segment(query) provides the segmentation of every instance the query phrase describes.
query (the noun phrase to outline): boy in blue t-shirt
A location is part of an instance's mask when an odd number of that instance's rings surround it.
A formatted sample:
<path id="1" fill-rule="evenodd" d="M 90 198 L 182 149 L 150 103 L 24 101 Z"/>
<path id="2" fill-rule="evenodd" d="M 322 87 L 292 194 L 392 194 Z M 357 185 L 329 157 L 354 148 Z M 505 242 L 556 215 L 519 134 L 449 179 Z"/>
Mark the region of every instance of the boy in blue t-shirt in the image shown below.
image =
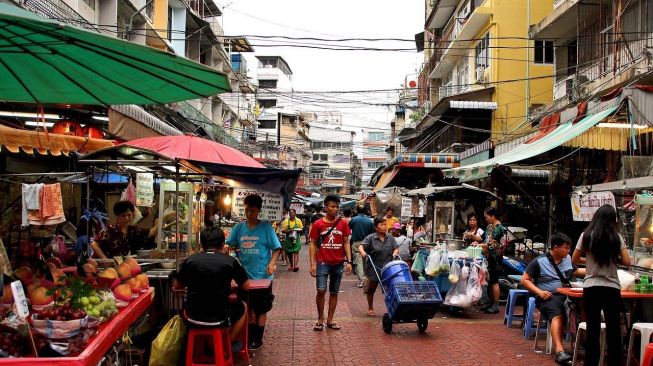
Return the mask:
<path id="1" fill-rule="evenodd" d="M 250 279 L 272 279 L 276 268 L 276 261 L 280 251 L 281 245 L 270 223 L 263 222 L 258 218 L 263 202 L 261 197 L 253 194 L 245 197 L 244 201 L 246 221 L 240 222 L 232 229 L 226 243 L 231 247 L 239 249 L 239 255 L 240 261 Z M 272 308 L 274 297 L 272 293 L 272 286 L 264 290 L 250 291 L 250 305 L 255 315 L 254 324 L 250 324 L 249 333 L 249 349 L 256 350 L 262 346 L 262 341 L 267 314 Z"/>

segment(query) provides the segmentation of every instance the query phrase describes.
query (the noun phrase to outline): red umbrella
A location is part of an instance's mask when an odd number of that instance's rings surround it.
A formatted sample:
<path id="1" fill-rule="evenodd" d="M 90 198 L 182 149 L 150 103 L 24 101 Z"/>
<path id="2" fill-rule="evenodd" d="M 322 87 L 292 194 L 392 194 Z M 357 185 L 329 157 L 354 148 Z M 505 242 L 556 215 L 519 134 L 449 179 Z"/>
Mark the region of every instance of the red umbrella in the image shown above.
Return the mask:
<path id="1" fill-rule="evenodd" d="M 151 137 L 138 139 L 127 142 L 121 145 L 152 151 L 167 157 L 195 161 L 236 166 L 256 168 L 264 168 L 266 167 L 250 156 L 234 148 L 205 139 L 200 137 L 187 135 L 177 135 L 175 136 L 169 136 Z"/>

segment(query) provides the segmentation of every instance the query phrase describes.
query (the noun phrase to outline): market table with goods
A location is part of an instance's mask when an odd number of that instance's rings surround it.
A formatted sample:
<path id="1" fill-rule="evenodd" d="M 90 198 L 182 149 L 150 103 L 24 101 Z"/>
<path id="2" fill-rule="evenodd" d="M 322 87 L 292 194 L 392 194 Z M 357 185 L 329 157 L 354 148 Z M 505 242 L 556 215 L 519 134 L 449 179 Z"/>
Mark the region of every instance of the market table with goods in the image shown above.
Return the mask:
<path id="1" fill-rule="evenodd" d="M 0 325 L 0 352 L 4 358 L 0 358 L 0 365 L 36 365 L 40 364 L 83 365 L 97 365 L 117 342 L 128 338 L 128 330 L 150 307 L 154 298 L 154 289 L 149 287 L 148 277 L 141 273 L 140 265 L 132 258 L 127 258 L 117 266 L 98 271 L 97 264 L 93 259 L 82 259 L 75 270 L 61 268 L 55 260 L 35 265 L 33 270 L 28 267 L 19 267 L 13 274 L 15 281 L 3 287 L 2 321 Z M 4 278 L 14 280 L 8 276 Z"/>

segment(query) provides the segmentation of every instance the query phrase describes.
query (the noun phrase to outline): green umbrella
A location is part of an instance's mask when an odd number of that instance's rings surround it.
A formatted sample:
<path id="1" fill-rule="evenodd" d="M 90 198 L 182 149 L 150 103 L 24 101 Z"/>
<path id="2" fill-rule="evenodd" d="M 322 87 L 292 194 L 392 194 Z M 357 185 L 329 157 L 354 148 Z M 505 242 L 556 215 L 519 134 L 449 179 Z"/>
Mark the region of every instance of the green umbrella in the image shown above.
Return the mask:
<path id="1" fill-rule="evenodd" d="M 167 103 L 210 96 L 230 90 L 229 80 L 224 74 L 190 60 L 159 50 L 76 28 L 44 18 L 10 4 L 0 3 L 0 100 L 15 102 L 81 104 L 98 105 Z"/>

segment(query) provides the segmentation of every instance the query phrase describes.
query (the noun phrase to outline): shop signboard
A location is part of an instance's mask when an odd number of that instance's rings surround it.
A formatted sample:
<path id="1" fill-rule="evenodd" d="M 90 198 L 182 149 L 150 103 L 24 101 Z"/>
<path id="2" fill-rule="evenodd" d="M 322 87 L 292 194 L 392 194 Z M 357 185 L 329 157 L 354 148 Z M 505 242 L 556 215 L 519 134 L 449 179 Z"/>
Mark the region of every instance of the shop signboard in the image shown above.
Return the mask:
<path id="1" fill-rule="evenodd" d="M 581 194 L 573 194 L 571 197 L 572 215 L 574 221 L 590 221 L 596 211 L 602 206 L 608 204 L 616 209 L 615 197 L 612 192 L 591 192 L 593 193 Z"/>
<path id="2" fill-rule="evenodd" d="M 154 179 L 152 173 L 136 173 L 136 205 L 142 207 L 152 207 L 154 198 Z"/>
<path id="3" fill-rule="evenodd" d="M 402 197 L 401 213 L 401 217 L 402 221 L 406 220 L 407 219 L 411 216 L 412 212 L 413 201 L 412 198 L 408 197 Z"/>
<path id="4" fill-rule="evenodd" d="M 263 204 L 259 215 L 259 219 L 265 221 L 273 221 L 282 219 L 283 207 L 283 200 L 281 195 L 275 193 L 259 191 L 251 189 L 237 188 L 233 188 L 232 212 L 232 216 L 239 219 L 245 219 L 245 212 L 244 201 L 245 197 L 251 194 L 258 194 L 263 200 Z"/>
<path id="5" fill-rule="evenodd" d="M 291 203 L 290 208 L 290 209 L 294 209 L 296 212 L 296 214 L 300 215 L 304 214 L 304 205 L 301 203 Z"/>

